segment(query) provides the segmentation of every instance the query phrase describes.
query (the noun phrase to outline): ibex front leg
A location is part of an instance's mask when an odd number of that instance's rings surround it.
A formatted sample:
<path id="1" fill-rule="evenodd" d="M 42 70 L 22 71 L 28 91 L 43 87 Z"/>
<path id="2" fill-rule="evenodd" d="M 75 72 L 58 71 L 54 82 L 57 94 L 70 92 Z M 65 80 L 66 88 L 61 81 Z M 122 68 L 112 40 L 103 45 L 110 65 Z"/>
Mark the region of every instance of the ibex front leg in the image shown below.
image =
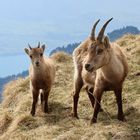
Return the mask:
<path id="1" fill-rule="evenodd" d="M 94 91 L 94 96 L 95 100 L 94 109 L 93 117 L 91 121 L 91 125 L 92 123 L 96 123 L 97 122 L 97 118 L 99 111 L 101 107 L 100 102 L 101 102 L 101 98 L 103 93 L 103 91 L 98 89 Z"/>
<path id="2" fill-rule="evenodd" d="M 90 88 L 89 91 L 87 87 L 86 89 L 87 93 L 89 98 L 91 102 L 92 107 L 94 108 L 95 98 L 93 95 L 93 88 Z M 103 109 L 100 107 L 99 111 L 102 112 L 103 112 Z"/>
<path id="3" fill-rule="evenodd" d="M 35 114 L 37 102 L 38 100 L 39 90 L 37 90 L 33 89 L 32 92 L 33 100 L 31 112 L 31 115 L 34 116 Z"/>
<path id="4" fill-rule="evenodd" d="M 94 100 L 95 102 L 93 95 L 93 88 L 88 89 L 88 88 L 87 86 L 86 91 L 91 102 L 92 107 L 94 108 Z"/>
<path id="5" fill-rule="evenodd" d="M 78 118 L 77 109 L 78 102 L 79 98 L 79 94 L 81 89 L 83 85 L 83 82 L 81 78 L 79 76 L 76 80 L 75 78 L 75 82 L 74 85 L 75 83 L 74 88 L 73 102 L 73 117 L 74 117 Z"/>

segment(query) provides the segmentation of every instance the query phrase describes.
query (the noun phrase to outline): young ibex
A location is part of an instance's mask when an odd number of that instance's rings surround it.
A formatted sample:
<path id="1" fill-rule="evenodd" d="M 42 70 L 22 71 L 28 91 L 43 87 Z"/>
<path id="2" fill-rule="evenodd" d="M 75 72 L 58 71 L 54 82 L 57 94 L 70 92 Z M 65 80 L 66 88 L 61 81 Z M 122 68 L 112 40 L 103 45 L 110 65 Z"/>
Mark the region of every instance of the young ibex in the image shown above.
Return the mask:
<path id="1" fill-rule="evenodd" d="M 42 108 L 46 114 L 47 112 L 48 114 L 48 99 L 49 93 L 51 89 L 52 85 L 54 81 L 55 75 L 55 68 L 53 63 L 51 59 L 47 58 L 44 58 L 43 54 L 45 49 L 45 45 L 42 45 L 40 48 L 40 44 L 39 42 L 38 47 L 34 48 L 32 48 L 29 44 L 29 49 L 25 48 L 25 52 L 29 55 L 30 58 L 32 63 L 29 70 L 30 82 L 30 87 L 32 92 L 33 100 L 31 112 L 32 117 L 33 116 L 35 115 L 36 107 L 38 99 L 39 93 L 41 94 L 41 100 Z"/>
<path id="2" fill-rule="evenodd" d="M 98 25 L 99 20 L 95 23 L 92 30 L 91 35 L 87 40 L 80 44 L 80 46 L 75 49 L 73 55 L 74 62 L 75 68 L 74 81 L 74 85 L 73 106 L 73 116 L 77 118 L 78 118 L 77 110 L 77 106 L 79 97 L 79 93 L 83 85 L 85 84 L 87 88 L 87 92 L 92 105 L 94 108 L 93 119 L 92 117 L 91 123 L 93 123 L 97 122 L 97 116 L 100 109 L 100 103 L 103 92 L 113 90 L 115 93 L 116 98 L 118 107 L 118 119 L 122 121 L 124 121 L 125 120 L 123 112 L 122 103 L 122 85 L 125 78 L 127 76 L 128 70 L 127 62 L 125 56 L 118 45 L 114 43 L 110 43 L 108 37 L 104 35 L 105 29 L 108 24 L 113 18 L 112 18 L 106 22 L 100 31 L 97 38 L 95 38 L 95 30 L 97 23 Z M 90 93 L 93 92 L 93 95 Z"/>

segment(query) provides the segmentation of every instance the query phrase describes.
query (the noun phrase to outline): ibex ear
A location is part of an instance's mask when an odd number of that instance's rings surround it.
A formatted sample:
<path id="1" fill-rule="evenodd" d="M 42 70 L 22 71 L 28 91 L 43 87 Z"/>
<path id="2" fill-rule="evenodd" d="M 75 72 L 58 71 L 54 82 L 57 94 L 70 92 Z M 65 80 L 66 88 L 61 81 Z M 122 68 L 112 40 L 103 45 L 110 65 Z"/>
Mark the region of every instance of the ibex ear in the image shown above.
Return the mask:
<path id="1" fill-rule="evenodd" d="M 26 54 L 30 55 L 29 54 L 29 51 L 26 47 L 24 50 L 25 50 Z"/>
<path id="2" fill-rule="evenodd" d="M 110 46 L 109 39 L 106 35 L 104 39 L 104 44 L 106 48 L 109 48 Z"/>
<path id="3" fill-rule="evenodd" d="M 45 44 L 44 44 L 40 47 L 43 49 L 43 53 L 45 49 Z"/>

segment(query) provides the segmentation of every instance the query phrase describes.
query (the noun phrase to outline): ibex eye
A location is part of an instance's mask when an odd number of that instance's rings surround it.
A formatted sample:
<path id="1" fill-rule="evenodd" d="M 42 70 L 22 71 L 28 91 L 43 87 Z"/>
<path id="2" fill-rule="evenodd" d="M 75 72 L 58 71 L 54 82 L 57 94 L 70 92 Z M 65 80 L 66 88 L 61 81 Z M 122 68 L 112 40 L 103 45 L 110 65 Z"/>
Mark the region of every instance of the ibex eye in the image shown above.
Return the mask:
<path id="1" fill-rule="evenodd" d="M 103 51 L 103 49 L 98 49 L 97 54 L 98 55 L 100 55 Z"/>
<path id="2" fill-rule="evenodd" d="M 42 58 L 43 54 L 43 53 L 41 53 L 40 55 Z"/>
<path id="3" fill-rule="evenodd" d="M 30 55 L 31 60 L 32 59 L 32 55 Z"/>
<path id="4" fill-rule="evenodd" d="M 91 44 L 90 48 L 94 48 L 94 46 L 95 45 Z"/>

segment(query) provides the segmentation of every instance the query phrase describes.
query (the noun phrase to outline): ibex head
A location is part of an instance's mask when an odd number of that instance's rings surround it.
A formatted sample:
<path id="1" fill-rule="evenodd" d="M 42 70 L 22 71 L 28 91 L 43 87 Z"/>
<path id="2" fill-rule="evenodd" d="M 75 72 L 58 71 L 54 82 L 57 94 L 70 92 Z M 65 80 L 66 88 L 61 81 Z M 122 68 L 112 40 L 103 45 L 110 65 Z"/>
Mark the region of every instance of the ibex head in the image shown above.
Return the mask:
<path id="1" fill-rule="evenodd" d="M 29 49 L 26 48 L 24 49 L 25 51 L 28 55 L 29 56 L 34 67 L 39 67 L 40 65 L 43 61 L 43 54 L 45 49 L 45 45 L 41 45 L 40 47 L 40 42 L 39 42 L 37 47 L 33 48 L 32 48 L 28 43 Z"/>
<path id="2" fill-rule="evenodd" d="M 90 40 L 91 38 L 91 43 L 88 49 L 88 53 L 85 65 L 85 69 L 90 72 L 93 72 L 91 71 L 96 70 L 100 68 L 108 63 L 109 59 L 110 56 L 109 56 L 108 52 L 110 48 L 110 44 L 109 39 L 106 35 L 105 37 L 104 34 L 106 28 L 108 24 L 113 18 L 110 19 L 104 24 L 99 33 L 96 39 L 95 34 L 95 29 L 98 23 L 99 23 L 99 19 L 94 25 L 91 33 Z"/>

